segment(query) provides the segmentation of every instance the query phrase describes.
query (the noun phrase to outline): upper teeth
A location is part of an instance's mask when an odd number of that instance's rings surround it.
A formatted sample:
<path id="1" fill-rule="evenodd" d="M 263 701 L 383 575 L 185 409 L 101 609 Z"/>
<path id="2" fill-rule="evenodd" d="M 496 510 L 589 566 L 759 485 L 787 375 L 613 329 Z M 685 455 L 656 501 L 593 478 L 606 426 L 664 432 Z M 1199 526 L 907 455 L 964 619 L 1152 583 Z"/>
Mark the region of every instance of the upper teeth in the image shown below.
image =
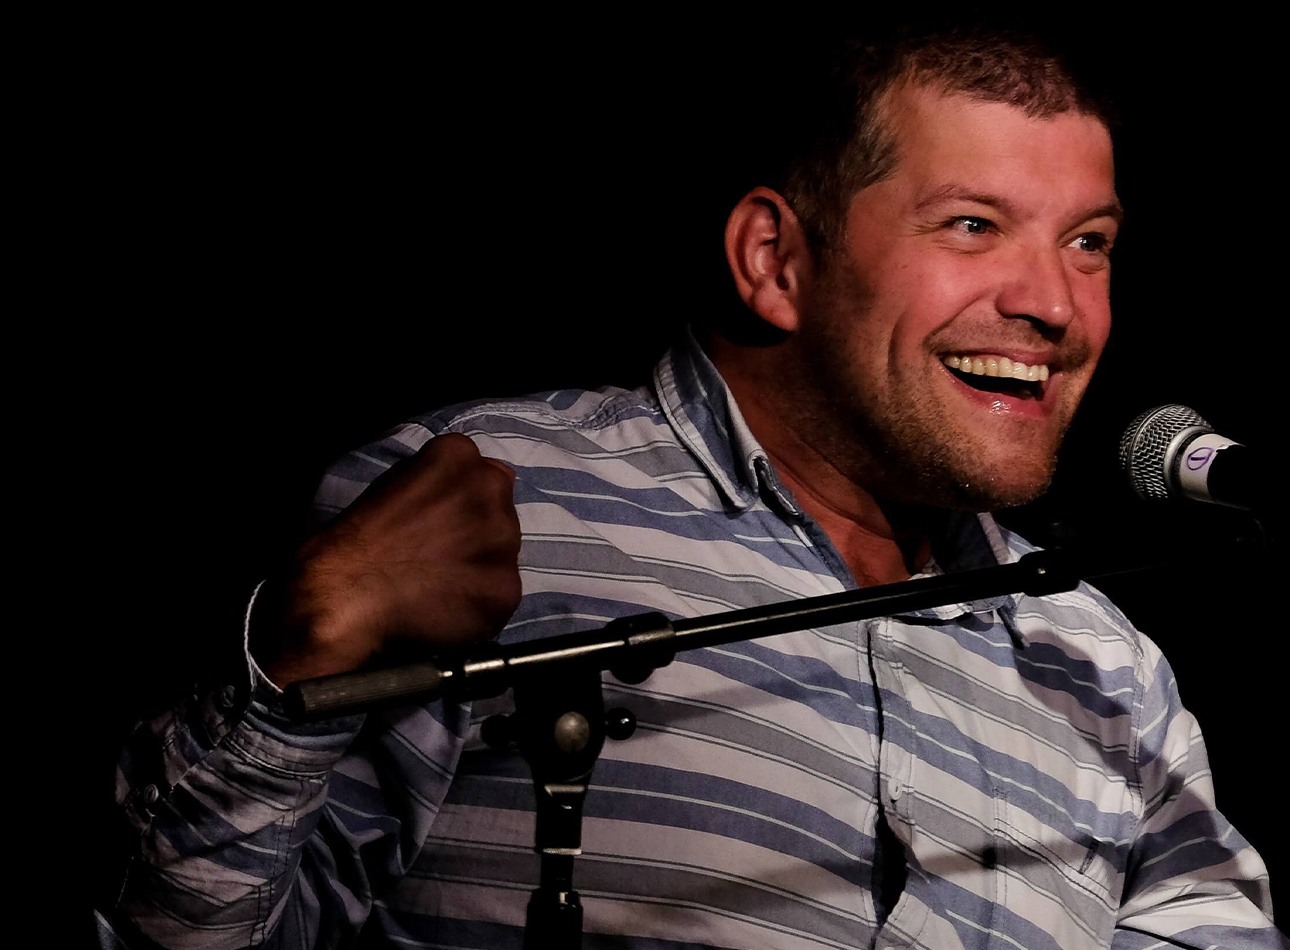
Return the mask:
<path id="1" fill-rule="evenodd" d="M 1011 377 L 1019 380 L 1044 381 L 1049 378 L 1049 367 L 1043 364 L 1029 365 L 1003 356 L 986 356 L 955 355 L 944 357 L 942 361 L 948 366 L 961 371 L 978 375 Z"/>

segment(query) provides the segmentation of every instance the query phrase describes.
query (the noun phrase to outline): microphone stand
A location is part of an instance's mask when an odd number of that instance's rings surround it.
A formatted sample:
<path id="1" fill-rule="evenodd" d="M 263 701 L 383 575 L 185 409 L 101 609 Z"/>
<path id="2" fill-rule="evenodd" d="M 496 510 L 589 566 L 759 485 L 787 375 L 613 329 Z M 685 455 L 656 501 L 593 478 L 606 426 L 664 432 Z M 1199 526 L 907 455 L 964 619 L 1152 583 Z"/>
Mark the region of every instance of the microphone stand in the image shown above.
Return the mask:
<path id="1" fill-rule="evenodd" d="M 581 945 L 582 907 L 572 883 L 573 859 L 581 850 L 582 807 L 593 768 L 606 738 L 630 738 L 637 724 L 630 710 L 604 710 L 600 676 L 606 669 L 623 682 L 640 683 L 682 651 L 1021 592 L 1037 597 L 1075 588 L 1081 580 L 1156 567 L 1159 563 L 1117 562 L 1101 555 L 1093 566 L 1060 549 L 1033 552 L 1009 564 L 674 621 L 657 612 L 618 619 L 598 629 L 506 646 L 490 643 L 432 661 L 381 670 L 361 671 L 299 682 L 288 688 L 285 698 L 289 714 L 303 720 L 328 718 L 388 705 L 419 705 L 439 699 L 458 701 L 490 697 L 514 689 L 515 714 L 490 717 L 482 726 L 483 739 L 495 749 L 517 747 L 532 769 L 537 802 L 535 848 L 541 856 L 541 882 L 528 903 L 525 948 L 577 948 Z"/>

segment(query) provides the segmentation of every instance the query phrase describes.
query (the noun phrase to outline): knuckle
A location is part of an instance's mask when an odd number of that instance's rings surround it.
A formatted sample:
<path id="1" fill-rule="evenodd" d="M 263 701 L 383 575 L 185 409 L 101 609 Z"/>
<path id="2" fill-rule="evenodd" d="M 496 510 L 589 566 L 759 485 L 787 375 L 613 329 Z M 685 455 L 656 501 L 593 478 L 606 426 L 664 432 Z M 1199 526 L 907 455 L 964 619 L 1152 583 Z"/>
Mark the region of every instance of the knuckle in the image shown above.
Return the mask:
<path id="1" fill-rule="evenodd" d="M 500 572 L 493 586 L 493 595 L 497 605 L 499 613 L 504 613 L 506 620 L 517 608 L 522 598 L 522 584 L 520 576 L 517 570 L 511 569 Z"/>
<path id="2" fill-rule="evenodd" d="M 518 558 L 522 543 L 522 532 L 517 518 L 512 511 L 512 516 L 506 520 L 504 527 L 499 533 L 499 541 L 504 551 L 513 561 Z"/>
<path id="3" fill-rule="evenodd" d="M 429 440 L 419 453 L 428 463 L 453 461 L 462 462 L 479 457 L 479 452 L 473 441 L 466 436 L 458 433 L 445 433 Z"/>
<path id="4" fill-rule="evenodd" d="M 505 472 L 490 464 L 485 464 L 478 473 L 479 483 L 482 489 L 508 503 L 512 501 L 514 494 L 513 480 Z"/>
<path id="5" fill-rule="evenodd" d="M 518 516 L 514 507 L 510 505 L 492 506 L 488 511 L 486 520 L 480 525 L 481 534 L 487 538 L 488 547 L 493 550 L 502 552 L 512 556 L 518 552 L 521 542 L 522 532 Z"/>

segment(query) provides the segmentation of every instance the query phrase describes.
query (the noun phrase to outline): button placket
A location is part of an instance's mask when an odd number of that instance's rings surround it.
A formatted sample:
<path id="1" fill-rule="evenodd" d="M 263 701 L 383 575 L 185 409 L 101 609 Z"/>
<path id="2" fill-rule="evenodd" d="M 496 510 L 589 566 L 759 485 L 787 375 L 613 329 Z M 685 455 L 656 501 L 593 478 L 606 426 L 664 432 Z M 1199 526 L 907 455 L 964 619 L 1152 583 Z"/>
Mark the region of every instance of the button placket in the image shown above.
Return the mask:
<path id="1" fill-rule="evenodd" d="M 902 795 L 904 790 L 904 786 L 897 777 L 893 776 L 888 780 L 888 793 L 891 800 L 894 803 L 898 802 Z"/>
<path id="2" fill-rule="evenodd" d="M 912 777 L 918 737 L 908 731 L 914 728 L 913 721 L 895 723 L 902 733 L 909 733 L 901 740 L 909 749 L 893 739 L 891 700 L 881 706 L 883 726 L 879 760 L 880 786 L 890 829 L 903 844 L 908 869 L 914 841 L 914 806 L 916 801 Z M 870 643 L 875 684 L 911 711 L 915 706 L 900 660 L 897 620 L 885 618 L 875 623 Z M 901 948 L 916 945 L 930 918 L 929 904 L 910 897 L 911 889 L 917 890 L 918 876 L 907 871 L 902 892 L 878 934 L 877 947 Z"/>
<path id="3" fill-rule="evenodd" d="M 138 792 L 138 799 L 142 812 L 149 816 L 155 816 L 161 806 L 164 795 L 168 790 L 161 787 L 154 783 L 149 783 Z"/>
<path id="4" fill-rule="evenodd" d="M 879 763 L 885 795 L 885 803 L 894 817 L 904 824 L 912 825 L 912 796 L 908 795 L 913 755 L 891 739 L 890 710 L 884 707 L 881 714 L 884 720 L 882 745 L 879 751 Z M 899 664 L 891 661 L 892 648 L 895 643 L 893 632 L 894 620 L 886 617 L 878 626 L 876 638 L 871 647 L 874 651 L 874 670 L 883 690 L 908 704 L 909 700 Z"/>

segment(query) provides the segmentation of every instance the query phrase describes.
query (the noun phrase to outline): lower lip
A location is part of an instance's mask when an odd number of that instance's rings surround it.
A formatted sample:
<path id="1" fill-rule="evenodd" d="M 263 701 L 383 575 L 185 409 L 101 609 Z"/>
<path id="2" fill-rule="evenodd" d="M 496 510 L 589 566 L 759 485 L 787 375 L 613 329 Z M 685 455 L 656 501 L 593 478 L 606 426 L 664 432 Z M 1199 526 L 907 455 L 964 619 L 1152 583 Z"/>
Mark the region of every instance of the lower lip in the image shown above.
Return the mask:
<path id="1" fill-rule="evenodd" d="M 942 369 L 957 389 L 968 401 L 992 414 L 1016 418 L 1041 419 L 1048 417 L 1053 412 L 1055 390 L 1059 384 L 1059 374 L 1052 375 L 1041 387 L 1039 398 L 1024 398 L 1012 394 L 986 392 L 973 388 L 961 380 L 941 363 Z"/>

